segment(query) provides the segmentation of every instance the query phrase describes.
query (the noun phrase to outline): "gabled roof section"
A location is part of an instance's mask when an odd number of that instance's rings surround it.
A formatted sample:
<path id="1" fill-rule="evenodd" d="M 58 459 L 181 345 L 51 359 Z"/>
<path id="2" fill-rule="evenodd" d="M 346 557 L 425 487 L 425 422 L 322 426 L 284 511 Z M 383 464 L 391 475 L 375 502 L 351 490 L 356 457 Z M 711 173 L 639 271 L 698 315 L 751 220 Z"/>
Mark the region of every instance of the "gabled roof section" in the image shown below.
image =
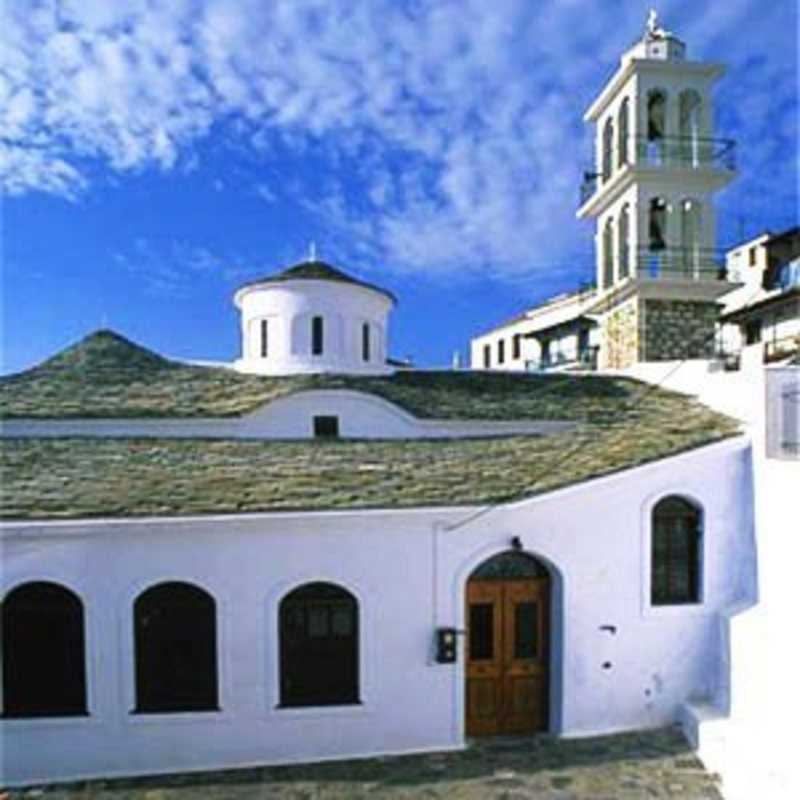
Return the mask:
<path id="1" fill-rule="evenodd" d="M 340 269 L 320 260 L 309 260 L 290 267 L 280 272 L 265 276 L 243 284 L 236 292 L 236 296 L 244 290 L 268 284 L 299 280 L 317 280 L 351 284 L 377 292 L 389 298 L 393 303 L 397 303 L 396 297 L 389 291 L 374 284 L 360 280 L 346 273 Z"/>

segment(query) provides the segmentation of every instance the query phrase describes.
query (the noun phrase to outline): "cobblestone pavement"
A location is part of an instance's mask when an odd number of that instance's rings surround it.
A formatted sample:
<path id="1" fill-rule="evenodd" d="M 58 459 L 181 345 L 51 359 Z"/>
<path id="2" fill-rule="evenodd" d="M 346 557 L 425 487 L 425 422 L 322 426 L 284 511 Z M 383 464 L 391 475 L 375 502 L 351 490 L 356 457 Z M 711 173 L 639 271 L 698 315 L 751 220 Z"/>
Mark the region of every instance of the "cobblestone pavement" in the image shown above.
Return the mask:
<path id="1" fill-rule="evenodd" d="M 89 782 L 64 786 L 0 792 L 0 800 L 67 800 L 228 800 L 360 800 L 384 798 L 409 800 L 443 798 L 462 800 L 634 800 L 666 798 L 670 800 L 722 800 L 715 776 L 709 775 L 676 729 L 575 740 L 559 740 L 546 736 L 531 738 L 500 738 L 476 742 L 463 752 L 380 758 L 312 765 L 235 770 L 139 779 Z"/>

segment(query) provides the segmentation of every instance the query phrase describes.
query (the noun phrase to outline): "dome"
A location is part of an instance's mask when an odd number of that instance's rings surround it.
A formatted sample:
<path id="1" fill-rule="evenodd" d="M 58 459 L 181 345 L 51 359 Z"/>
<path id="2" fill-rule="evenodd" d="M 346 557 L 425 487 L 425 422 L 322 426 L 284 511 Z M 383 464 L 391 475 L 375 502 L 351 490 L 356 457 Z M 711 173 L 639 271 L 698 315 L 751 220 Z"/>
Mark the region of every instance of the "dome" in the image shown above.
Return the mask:
<path id="1" fill-rule="evenodd" d="M 286 375 L 316 373 L 368 374 L 386 374 L 392 370 L 387 366 L 387 336 L 389 312 L 396 303 L 394 295 L 385 289 L 358 279 L 327 263 L 313 259 L 244 284 L 235 293 L 234 302 L 241 312 L 242 356 L 234 364 L 239 371 L 273 375 Z"/>
<path id="2" fill-rule="evenodd" d="M 278 273 L 273 274 L 254 280 L 242 285 L 236 292 L 235 299 L 238 306 L 238 298 L 243 291 L 265 284 L 295 280 L 317 280 L 347 283 L 363 287 L 383 294 L 396 303 L 396 298 L 392 293 L 375 285 L 360 280 L 325 262 L 316 259 L 296 264 Z"/>

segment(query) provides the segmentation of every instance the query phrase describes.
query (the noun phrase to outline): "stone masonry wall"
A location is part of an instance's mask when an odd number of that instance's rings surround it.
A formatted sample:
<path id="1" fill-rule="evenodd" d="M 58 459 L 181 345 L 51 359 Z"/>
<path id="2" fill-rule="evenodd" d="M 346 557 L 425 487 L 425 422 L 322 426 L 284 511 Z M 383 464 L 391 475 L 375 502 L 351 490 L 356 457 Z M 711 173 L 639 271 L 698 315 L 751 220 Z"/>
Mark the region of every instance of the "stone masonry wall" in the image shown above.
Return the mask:
<path id="1" fill-rule="evenodd" d="M 711 358 L 714 354 L 715 327 L 719 314 L 718 306 L 712 302 L 692 302 L 668 300 L 648 300 L 643 301 L 641 325 L 643 336 L 640 351 L 641 360 L 652 361 L 675 360 L 689 358 Z"/>
<path id="2" fill-rule="evenodd" d="M 640 360 L 641 343 L 639 303 L 638 298 L 633 298 L 618 307 L 608 312 L 603 322 L 603 332 L 599 356 L 599 369 L 623 369 L 633 365 Z"/>

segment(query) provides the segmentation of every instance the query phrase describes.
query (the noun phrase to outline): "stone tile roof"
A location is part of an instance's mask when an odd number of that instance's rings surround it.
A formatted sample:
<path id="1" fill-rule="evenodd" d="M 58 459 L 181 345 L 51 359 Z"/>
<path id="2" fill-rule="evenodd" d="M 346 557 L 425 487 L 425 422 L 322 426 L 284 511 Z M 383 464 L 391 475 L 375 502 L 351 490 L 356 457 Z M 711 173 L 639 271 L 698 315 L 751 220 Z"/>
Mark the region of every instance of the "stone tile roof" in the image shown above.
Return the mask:
<path id="1" fill-rule="evenodd" d="M 280 272 L 265 276 L 248 282 L 239 287 L 239 291 L 246 288 L 272 283 L 283 282 L 293 280 L 319 280 L 353 284 L 378 292 L 388 297 L 396 304 L 396 298 L 391 292 L 376 285 L 360 280 L 325 262 L 317 260 L 312 260 L 297 264 Z"/>
<path id="2" fill-rule="evenodd" d="M 7 416 L 71 416 L 96 415 L 139 416 L 236 414 L 302 388 L 355 388 L 383 396 L 418 415 L 438 418 L 578 420 L 579 428 L 548 437 L 527 436 L 443 441 L 240 441 L 92 439 L 0 439 L 0 516 L 7 518 L 52 518 L 251 512 L 271 510 L 467 505 L 511 501 L 643 464 L 729 437 L 739 432 L 738 424 L 685 396 L 620 377 L 600 376 L 409 371 L 383 378 L 307 377 L 301 379 L 246 376 L 228 370 L 178 365 L 108 332 L 99 333 L 30 371 L 0 380 L 0 401 Z"/>

